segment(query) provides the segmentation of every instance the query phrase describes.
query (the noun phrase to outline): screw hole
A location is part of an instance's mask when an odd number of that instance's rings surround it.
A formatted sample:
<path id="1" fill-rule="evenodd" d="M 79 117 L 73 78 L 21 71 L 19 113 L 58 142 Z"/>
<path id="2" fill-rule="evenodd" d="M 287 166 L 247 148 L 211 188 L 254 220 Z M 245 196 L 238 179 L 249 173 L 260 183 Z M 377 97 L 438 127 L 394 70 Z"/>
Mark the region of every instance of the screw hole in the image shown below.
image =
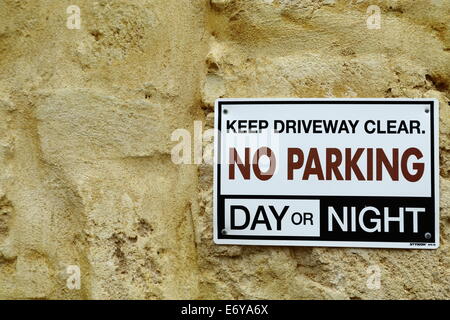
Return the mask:
<path id="1" fill-rule="evenodd" d="M 431 235 L 432 237 L 431 233 L 427 232 L 426 234 L 425 232 L 425 238 L 427 239 L 431 239 Z"/>
<path id="2" fill-rule="evenodd" d="M 225 108 L 223 111 L 224 114 L 227 114 L 228 112 L 227 108 L 226 110 Z"/>
<path id="3" fill-rule="evenodd" d="M 221 230 L 222 235 L 226 235 L 227 233 L 228 232 L 224 229 Z"/>
<path id="4" fill-rule="evenodd" d="M 429 113 L 430 110 L 429 109 L 425 109 L 425 113 Z"/>

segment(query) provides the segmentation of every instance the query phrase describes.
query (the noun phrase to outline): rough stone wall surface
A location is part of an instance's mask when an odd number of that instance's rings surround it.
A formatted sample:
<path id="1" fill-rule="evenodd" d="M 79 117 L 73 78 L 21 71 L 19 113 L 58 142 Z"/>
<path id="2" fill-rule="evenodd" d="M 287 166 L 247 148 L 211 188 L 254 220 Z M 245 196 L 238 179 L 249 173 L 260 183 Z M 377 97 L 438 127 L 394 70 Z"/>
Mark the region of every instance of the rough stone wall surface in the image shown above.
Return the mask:
<path id="1" fill-rule="evenodd" d="M 450 111 L 448 103 L 450 97 L 450 0 L 369 0 L 110 0 L 0 0 L 0 298 L 67 299 L 160 299 L 171 298 L 266 299 L 334 299 L 402 298 L 450 299 Z M 436 250 L 407 250 L 328 248 L 219 246 L 212 243 L 212 166 L 208 164 L 174 164 L 171 157 L 173 130 L 186 127 L 194 136 L 194 120 L 202 120 L 204 130 L 213 126 L 213 101 L 219 97 L 434 97 L 440 100 L 440 135 L 441 247 Z M 79 265 L 81 272 L 81 290 L 70 290 L 66 285 L 68 265 Z M 81 8 L 81 29 L 68 29 L 66 9 L 71 4 Z M 381 29 L 367 29 L 368 5 L 377 5 L 381 10 Z M 370 266 L 377 266 L 381 272 L 381 287 L 373 290 L 367 286 Z"/>

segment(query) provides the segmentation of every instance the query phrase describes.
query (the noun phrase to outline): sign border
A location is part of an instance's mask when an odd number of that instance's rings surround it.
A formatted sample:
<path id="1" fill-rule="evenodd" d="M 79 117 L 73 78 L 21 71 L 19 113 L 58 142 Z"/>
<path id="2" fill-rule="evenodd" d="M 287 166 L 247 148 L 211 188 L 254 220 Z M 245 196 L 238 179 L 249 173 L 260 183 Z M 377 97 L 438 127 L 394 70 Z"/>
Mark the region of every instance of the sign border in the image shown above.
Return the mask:
<path id="1" fill-rule="evenodd" d="M 213 236 L 215 244 L 226 245 L 248 245 L 281 246 L 349 247 L 362 248 L 382 248 L 437 249 L 440 243 L 439 224 L 439 111 L 439 101 L 434 98 L 418 98 L 414 99 L 402 98 L 325 98 L 316 99 L 306 98 L 220 98 L 215 101 L 214 134 L 214 151 L 213 214 Z M 235 104 L 263 104 L 267 105 L 280 104 L 286 105 L 317 104 L 335 104 L 348 105 L 357 104 L 380 105 L 395 104 L 399 105 L 424 104 L 430 106 L 431 150 L 431 198 L 434 198 L 435 228 L 435 243 L 423 242 L 390 242 L 368 241 L 339 241 L 319 240 L 315 237 L 271 236 L 231 235 L 223 234 L 219 231 L 224 223 L 220 221 L 225 217 L 219 217 L 218 202 L 224 203 L 226 198 L 269 198 L 314 199 L 321 196 L 314 195 L 306 196 L 301 195 L 297 196 L 265 195 L 261 196 L 255 195 L 221 195 L 220 190 L 220 176 L 221 166 L 220 162 L 221 142 L 221 125 L 223 106 Z M 222 216 L 224 211 L 222 207 Z"/>

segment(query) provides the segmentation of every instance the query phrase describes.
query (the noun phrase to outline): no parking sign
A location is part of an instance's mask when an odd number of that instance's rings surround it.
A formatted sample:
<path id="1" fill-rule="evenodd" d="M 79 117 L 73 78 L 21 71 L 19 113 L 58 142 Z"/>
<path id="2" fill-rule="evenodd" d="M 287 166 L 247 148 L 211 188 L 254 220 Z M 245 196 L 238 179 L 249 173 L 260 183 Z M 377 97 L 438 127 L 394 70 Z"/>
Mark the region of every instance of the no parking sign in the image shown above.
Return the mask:
<path id="1" fill-rule="evenodd" d="M 409 248 L 437 248 L 439 244 L 438 149 L 438 102 L 434 99 L 218 99 L 215 108 L 215 128 L 214 209 L 214 241 L 219 244 L 326 246 Z"/>

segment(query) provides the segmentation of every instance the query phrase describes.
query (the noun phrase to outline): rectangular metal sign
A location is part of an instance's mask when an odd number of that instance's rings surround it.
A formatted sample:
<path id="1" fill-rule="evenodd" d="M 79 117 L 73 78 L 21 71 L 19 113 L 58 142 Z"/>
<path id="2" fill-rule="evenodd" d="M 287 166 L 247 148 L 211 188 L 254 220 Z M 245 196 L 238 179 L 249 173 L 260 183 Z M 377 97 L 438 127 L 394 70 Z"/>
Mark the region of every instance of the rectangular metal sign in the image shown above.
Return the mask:
<path id="1" fill-rule="evenodd" d="M 357 247 L 432 249 L 439 247 L 439 183 L 438 101 L 434 99 L 217 99 L 215 107 L 214 218 L 214 241 L 218 244 Z"/>

